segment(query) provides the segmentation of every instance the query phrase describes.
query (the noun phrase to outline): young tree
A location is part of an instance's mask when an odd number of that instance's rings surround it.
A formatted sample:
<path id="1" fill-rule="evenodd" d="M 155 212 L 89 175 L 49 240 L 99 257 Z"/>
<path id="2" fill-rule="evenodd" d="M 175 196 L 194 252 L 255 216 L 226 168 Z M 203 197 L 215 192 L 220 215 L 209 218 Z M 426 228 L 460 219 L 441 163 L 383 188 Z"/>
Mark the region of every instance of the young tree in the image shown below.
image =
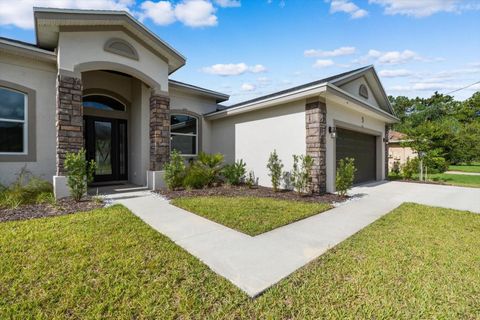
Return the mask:
<path id="1" fill-rule="evenodd" d="M 271 181 L 274 192 L 277 192 L 280 185 L 282 176 L 283 164 L 281 160 L 280 160 L 276 151 L 275 149 L 270 155 L 268 160 L 267 167 L 269 170 L 269 176 L 271 177 Z"/>

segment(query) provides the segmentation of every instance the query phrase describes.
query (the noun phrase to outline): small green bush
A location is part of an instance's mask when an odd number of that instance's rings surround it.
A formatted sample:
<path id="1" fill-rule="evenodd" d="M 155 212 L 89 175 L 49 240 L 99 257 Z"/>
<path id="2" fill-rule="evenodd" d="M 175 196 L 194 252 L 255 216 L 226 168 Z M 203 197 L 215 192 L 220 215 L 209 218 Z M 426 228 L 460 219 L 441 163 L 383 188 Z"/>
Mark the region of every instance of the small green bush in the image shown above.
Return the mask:
<path id="1" fill-rule="evenodd" d="M 195 162 L 193 166 L 197 166 L 205 172 L 200 175 L 204 175 L 208 176 L 208 181 L 207 185 L 210 186 L 214 185 L 217 182 L 221 180 L 220 175 L 223 168 L 223 164 L 224 156 L 219 153 L 214 154 L 210 154 L 203 152 L 199 152 L 198 158 Z M 198 168 L 193 171 L 200 174 L 200 170 Z"/>
<path id="2" fill-rule="evenodd" d="M 336 177 L 336 189 L 339 195 L 344 196 L 347 194 L 348 190 L 352 187 L 356 170 L 354 163 L 354 158 L 346 158 L 340 160 L 337 168 Z"/>
<path id="3" fill-rule="evenodd" d="M 269 170 L 269 175 L 271 178 L 271 182 L 274 192 L 277 192 L 279 188 L 281 182 L 282 176 L 283 164 L 281 160 L 280 160 L 276 151 L 275 149 L 270 155 L 268 160 L 267 167 Z"/>
<path id="4" fill-rule="evenodd" d="M 248 175 L 245 181 L 246 185 L 250 188 L 254 188 L 258 186 L 258 179 L 255 175 L 254 171 L 252 170 L 250 171 L 249 171 Z"/>
<path id="5" fill-rule="evenodd" d="M 165 164 L 164 168 L 165 174 L 164 178 L 168 189 L 173 190 L 177 189 L 183 186 L 186 173 L 185 163 L 183 158 L 178 151 L 174 150 L 171 153 L 169 162 Z"/>
<path id="6" fill-rule="evenodd" d="M 448 170 L 449 165 L 445 158 L 441 157 L 431 157 L 425 159 L 423 165 L 427 167 L 428 169 L 428 173 L 433 173 L 431 174 L 438 173 L 442 173 Z"/>
<path id="7" fill-rule="evenodd" d="M 197 163 L 193 163 L 186 171 L 185 177 L 183 181 L 183 186 L 187 189 L 200 189 L 204 188 L 208 186 L 212 179 L 210 171 Z"/>
<path id="8" fill-rule="evenodd" d="M 400 163 L 397 159 L 396 161 L 394 161 L 392 166 L 391 173 L 397 176 L 400 175 L 401 168 L 400 167 Z"/>
<path id="9" fill-rule="evenodd" d="M 314 162 L 312 157 L 308 155 L 293 155 L 294 162 L 293 165 L 293 169 L 291 173 L 291 181 L 294 188 L 298 193 L 306 194 L 311 193 L 312 188 L 311 187 L 311 172 Z"/>
<path id="10" fill-rule="evenodd" d="M 86 194 L 88 184 L 92 182 L 94 173 L 96 168 L 96 164 L 94 160 L 86 161 L 86 154 L 84 149 L 79 150 L 81 151 L 75 152 L 67 152 L 64 164 L 67 174 L 67 184 L 70 190 L 72 198 L 76 201 L 80 201 L 84 194 Z"/>
<path id="11" fill-rule="evenodd" d="M 406 162 L 401 166 L 402 175 L 403 179 L 412 180 L 415 174 L 419 173 L 419 159 L 417 158 L 411 158 L 413 159 L 408 158 Z"/>
<path id="12" fill-rule="evenodd" d="M 227 184 L 234 185 L 238 185 L 242 183 L 245 179 L 246 169 L 246 163 L 241 159 L 232 164 L 229 164 L 225 165 L 222 171 L 223 175 L 224 176 L 227 183 Z"/>

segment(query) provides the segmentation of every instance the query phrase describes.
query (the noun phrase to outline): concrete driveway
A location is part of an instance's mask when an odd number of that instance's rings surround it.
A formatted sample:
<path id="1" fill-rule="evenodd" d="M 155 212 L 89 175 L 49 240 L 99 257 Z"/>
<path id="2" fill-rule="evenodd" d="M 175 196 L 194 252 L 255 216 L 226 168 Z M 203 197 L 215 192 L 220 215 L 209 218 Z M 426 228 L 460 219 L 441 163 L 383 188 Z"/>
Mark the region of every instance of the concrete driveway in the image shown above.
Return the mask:
<path id="1" fill-rule="evenodd" d="M 381 182 L 356 187 L 350 192 L 355 198 L 328 211 L 254 237 L 249 236 L 171 205 L 167 200 L 143 190 L 134 190 L 108 196 L 114 201 L 124 205 L 156 230 L 167 236 L 183 248 L 206 264 L 214 271 L 227 279 L 252 297 L 257 295 L 336 245 L 405 202 L 413 202 L 428 205 L 469 211 L 480 213 L 480 189 L 398 182 Z"/>

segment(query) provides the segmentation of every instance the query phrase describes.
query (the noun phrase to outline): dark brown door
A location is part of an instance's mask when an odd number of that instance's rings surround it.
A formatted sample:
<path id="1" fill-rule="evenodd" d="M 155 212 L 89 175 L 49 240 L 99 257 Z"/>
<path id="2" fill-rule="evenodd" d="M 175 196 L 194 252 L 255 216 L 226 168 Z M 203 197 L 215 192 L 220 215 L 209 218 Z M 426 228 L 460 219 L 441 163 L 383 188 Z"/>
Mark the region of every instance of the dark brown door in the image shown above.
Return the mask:
<path id="1" fill-rule="evenodd" d="M 354 158 L 357 171 L 355 176 L 354 183 L 359 183 L 376 180 L 376 137 L 371 135 L 345 129 L 337 128 L 336 149 L 336 156 L 337 166 L 340 159 L 349 158 Z"/>
<path id="2" fill-rule="evenodd" d="M 116 181 L 127 180 L 127 124 L 126 120 L 96 117 L 85 116 L 85 140 L 87 159 L 95 161 L 97 166 L 94 178 L 94 182 Z"/>

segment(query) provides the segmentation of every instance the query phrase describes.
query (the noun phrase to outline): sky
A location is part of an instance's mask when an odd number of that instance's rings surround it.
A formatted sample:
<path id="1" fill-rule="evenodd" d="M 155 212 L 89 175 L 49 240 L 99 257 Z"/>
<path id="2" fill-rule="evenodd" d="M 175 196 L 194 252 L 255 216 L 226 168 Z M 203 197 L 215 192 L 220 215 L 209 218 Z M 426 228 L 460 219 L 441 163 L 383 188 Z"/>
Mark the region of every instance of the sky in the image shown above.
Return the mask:
<path id="1" fill-rule="evenodd" d="M 231 98 L 226 105 L 238 102 L 371 64 L 375 67 L 388 94 L 393 96 L 428 97 L 435 92 L 450 93 L 461 101 L 480 89 L 480 0 L 175 0 L 166 1 L 124 0 L 15 0 L 0 0 L 0 36 L 35 43 L 32 6 L 68 8 L 126 10 L 188 59 L 186 65 L 170 76 L 174 79 L 229 94 Z"/>

